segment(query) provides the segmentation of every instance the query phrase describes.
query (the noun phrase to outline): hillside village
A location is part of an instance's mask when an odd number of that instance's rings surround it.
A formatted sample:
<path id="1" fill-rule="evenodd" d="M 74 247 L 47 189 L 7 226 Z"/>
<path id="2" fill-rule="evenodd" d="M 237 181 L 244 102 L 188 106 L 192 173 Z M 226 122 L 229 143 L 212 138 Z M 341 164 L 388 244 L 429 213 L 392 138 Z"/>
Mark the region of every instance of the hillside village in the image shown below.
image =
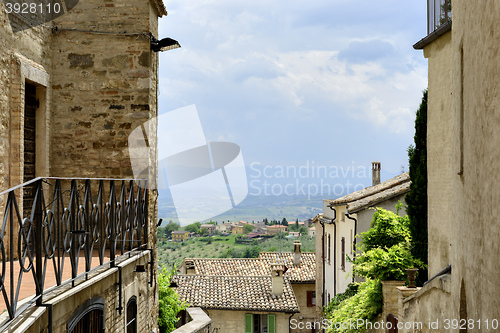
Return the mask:
<path id="1" fill-rule="evenodd" d="M 17 13 L 11 2 L 0 2 L 0 206 L 0 256 L 3 262 L 0 271 L 0 332 L 37 333 L 65 332 L 284 333 L 321 332 L 492 332 L 499 329 L 500 297 L 494 278 L 499 275 L 500 227 L 496 225 L 500 179 L 500 83 L 499 79 L 500 1 L 428 0 L 427 35 L 418 41 L 407 41 L 428 60 L 428 84 L 416 114 L 414 144 L 408 148 L 409 171 L 383 180 L 384 161 L 371 162 L 371 185 L 337 197 L 323 197 L 322 212 L 306 219 L 238 220 L 194 222 L 184 226 L 158 217 L 158 124 L 151 120 L 159 115 L 159 54 L 181 47 L 178 41 L 159 35 L 158 19 L 168 13 L 162 0 L 135 1 L 115 0 L 102 3 L 63 0 L 64 13 L 47 16 L 41 12 Z M 224 199 L 234 205 L 230 179 L 235 169 L 225 166 L 211 168 L 212 174 L 220 171 L 219 184 L 228 194 Z M 215 154 L 204 141 L 206 157 Z M 339 139 L 344 146 L 348 138 Z M 141 134 L 130 139 L 133 132 Z"/>

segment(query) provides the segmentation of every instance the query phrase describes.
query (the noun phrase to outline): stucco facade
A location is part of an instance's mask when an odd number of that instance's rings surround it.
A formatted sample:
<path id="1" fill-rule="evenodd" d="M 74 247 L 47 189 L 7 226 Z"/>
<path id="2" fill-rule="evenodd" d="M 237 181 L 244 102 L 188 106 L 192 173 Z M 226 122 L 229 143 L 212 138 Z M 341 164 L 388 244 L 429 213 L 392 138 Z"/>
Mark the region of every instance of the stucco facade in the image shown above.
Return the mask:
<path id="1" fill-rule="evenodd" d="M 468 332 L 486 331 L 486 321 L 498 320 L 500 313 L 498 303 L 500 292 L 495 286 L 500 267 L 498 262 L 500 226 L 496 222 L 500 213 L 498 204 L 500 177 L 500 134 L 498 130 L 500 126 L 500 81 L 498 77 L 500 66 L 498 61 L 500 21 L 500 3 L 496 1 L 474 1 L 454 0 L 452 4 L 452 23 L 450 30 L 434 39 L 425 39 L 415 45 L 423 49 L 429 65 L 428 130 L 428 141 L 429 262 L 429 277 L 437 273 L 447 265 L 451 265 L 451 272 L 435 279 L 431 282 L 443 286 L 439 292 L 448 293 L 450 297 L 439 299 L 433 296 L 431 288 L 426 286 L 406 302 L 413 305 L 406 308 L 404 320 L 417 320 L 425 322 L 437 313 L 441 319 L 473 320 L 474 324 L 467 328 Z M 439 331 L 455 331 L 445 329 L 441 326 Z M 423 331 L 433 331 L 427 327 Z M 429 312 L 421 311 L 428 307 Z"/>
<path id="2" fill-rule="evenodd" d="M 317 231 L 316 239 L 317 267 L 316 292 L 320 306 L 326 306 L 336 294 L 345 292 L 349 284 L 360 279 L 352 276 L 352 265 L 347 259 L 347 255 L 352 259 L 355 255 L 355 248 L 361 239 L 359 235 L 370 229 L 375 206 L 376 207 L 396 212 L 396 206 L 399 202 L 404 203 L 404 197 L 409 190 L 410 182 L 408 173 L 404 173 L 381 183 L 377 184 L 334 200 L 323 200 L 323 213 L 315 219 L 315 227 Z M 405 215 L 406 211 L 403 205 L 398 214 Z M 380 162 L 374 162 L 378 167 L 380 167 Z"/>
<path id="3" fill-rule="evenodd" d="M 210 309 L 205 311 L 212 320 L 211 328 L 211 332 L 223 332 L 246 333 L 245 326 L 245 319 L 247 314 L 251 314 L 266 315 L 270 314 L 275 316 L 275 333 L 289 333 L 289 318 L 291 314 L 283 313 L 272 313 L 266 312 L 244 311 L 218 310 Z"/>

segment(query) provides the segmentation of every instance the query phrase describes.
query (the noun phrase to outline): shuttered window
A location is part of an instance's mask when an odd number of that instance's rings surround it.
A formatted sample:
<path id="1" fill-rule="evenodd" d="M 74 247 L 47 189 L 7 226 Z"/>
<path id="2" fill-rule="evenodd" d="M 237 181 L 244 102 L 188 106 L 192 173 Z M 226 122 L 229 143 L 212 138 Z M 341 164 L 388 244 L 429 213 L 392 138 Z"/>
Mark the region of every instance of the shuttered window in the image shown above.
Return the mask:
<path id="1" fill-rule="evenodd" d="M 341 242 L 341 268 L 344 272 L 345 270 L 345 261 L 346 257 L 345 248 L 345 237 L 342 237 Z"/>
<path id="2" fill-rule="evenodd" d="M 274 333 L 276 332 L 275 321 L 275 315 L 267 315 L 268 325 L 268 333 Z"/>
<path id="3" fill-rule="evenodd" d="M 251 314 L 246 314 L 245 317 L 245 333 L 253 333 L 253 315 Z"/>
<path id="4" fill-rule="evenodd" d="M 316 305 L 316 298 L 315 291 L 307 291 L 307 307 L 312 307 Z"/>

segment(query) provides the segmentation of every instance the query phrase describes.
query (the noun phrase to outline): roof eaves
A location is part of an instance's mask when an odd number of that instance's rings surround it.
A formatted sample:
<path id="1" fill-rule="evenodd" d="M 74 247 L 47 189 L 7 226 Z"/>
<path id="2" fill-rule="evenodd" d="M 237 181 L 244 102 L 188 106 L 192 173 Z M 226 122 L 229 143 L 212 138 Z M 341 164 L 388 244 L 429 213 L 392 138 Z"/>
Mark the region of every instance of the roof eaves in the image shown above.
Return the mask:
<path id="1" fill-rule="evenodd" d="M 422 49 L 429 44 L 452 29 L 452 20 L 448 20 L 447 22 L 443 24 L 438 28 L 428 35 L 413 45 L 414 50 L 418 50 Z"/>
<path id="2" fill-rule="evenodd" d="M 396 186 L 402 183 L 406 182 L 410 180 L 409 174 L 410 173 L 406 172 L 385 181 L 379 184 L 370 186 L 358 191 L 352 193 L 340 198 L 330 201 L 329 207 L 345 205 L 351 202 L 356 201 Z"/>
<path id="3" fill-rule="evenodd" d="M 382 202 L 407 193 L 410 191 L 410 187 L 411 181 L 409 181 L 404 183 L 388 189 L 382 192 L 376 193 L 375 194 L 356 201 L 352 202 L 347 205 L 347 212 L 350 214 L 356 213 L 368 207 L 372 207 Z"/>

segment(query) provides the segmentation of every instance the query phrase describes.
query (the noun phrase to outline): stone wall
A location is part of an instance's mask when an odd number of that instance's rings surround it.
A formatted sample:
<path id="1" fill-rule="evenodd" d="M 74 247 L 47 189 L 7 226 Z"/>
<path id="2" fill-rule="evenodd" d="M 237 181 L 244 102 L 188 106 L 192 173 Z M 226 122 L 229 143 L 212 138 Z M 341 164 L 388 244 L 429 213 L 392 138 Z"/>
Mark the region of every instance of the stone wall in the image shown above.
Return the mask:
<path id="1" fill-rule="evenodd" d="M 97 274 L 91 275 L 88 281 L 83 281 L 84 278 L 79 278 L 76 286 L 71 288 L 71 284 L 61 287 L 57 290 L 44 296 L 44 304 L 52 306 L 52 315 L 53 333 L 60 333 L 67 332 L 68 323 L 76 311 L 87 302 L 98 297 L 103 297 L 104 301 L 105 332 L 126 332 L 126 305 L 131 297 L 135 295 L 137 302 L 137 325 L 138 331 L 153 332 L 156 328 L 156 323 L 151 323 L 149 311 L 149 300 L 152 290 L 148 285 L 149 279 L 149 273 L 134 273 L 136 265 L 149 260 L 149 251 L 144 251 L 135 256 L 120 263 L 117 267 L 104 270 Z M 12 330 L 33 333 L 49 332 L 48 328 L 50 319 L 48 307 L 31 307 L 8 327 Z M 119 266 L 122 271 L 122 284 L 119 286 Z M 118 290 L 122 287 L 122 296 L 121 303 Z M 121 312 L 117 309 L 121 305 L 123 308 Z"/>
<path id="2" fill-rule="evenodd" d="M 132 130 L 157 116 L 158 66 L 158 54 L 150 50 L 150 34 L 158 38 L 158 17 L 167 14 L 161 0 L 142 0 L 138 1 L 120 0 L 80 0 L 72 10 L 43 26 L 39 26 L 13 33 L 5 10 L 5 3 L 0 4 L 0 192 L 23 182 L 24 165 L 24 87 L 26 81 L 35 84 L 40 105 L 37 111 L 36 176 L 118 178 L 133 178 L 134 174 L 131 166 L 128 150 L 128 136 Z M 156 124 L 153 120 L 145 131 L 153 134 L 149 138 L 150 149 L 143 158 L 145 164 L 151 167 L 141 176 L 152 181 L 156 174 Z M 150 203 L 148 245 L 156 259 L 156 248 L 157 192 L 152 190 L 148 198 Z M 155 280 L 148 319 L 156 323 L 158 295 L 155 270 Z M 4 197 L 0 197 L 0 207 L 4 207 Z M 21 212 L 23 200 L 19 200 Z"/>

